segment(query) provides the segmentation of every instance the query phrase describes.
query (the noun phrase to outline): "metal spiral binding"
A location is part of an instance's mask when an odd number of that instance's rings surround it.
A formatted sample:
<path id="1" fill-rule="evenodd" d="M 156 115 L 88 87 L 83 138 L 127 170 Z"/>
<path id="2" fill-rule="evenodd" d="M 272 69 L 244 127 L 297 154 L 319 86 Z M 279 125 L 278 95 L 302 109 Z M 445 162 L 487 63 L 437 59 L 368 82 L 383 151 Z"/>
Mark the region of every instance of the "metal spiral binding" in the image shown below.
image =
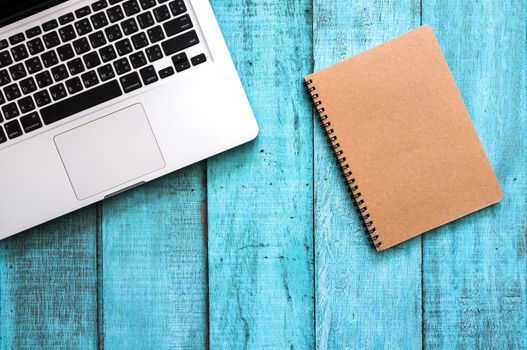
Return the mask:
<path id="1" fill-rule="evenodd" d="M 378 241 L 380 237 L 375 226 L 364 200 L 362 198 L 362 194 L 359 190 L 359 186 L 355 177 L 354 177 L 343 151 L 339 143 L 336 135 L 328 116 L 325 112 L 322 101 L 319 99 L 319 95 L 311 79 L 304 81 L 304 85 L 312 100 L 320 121 L 325 131 L 326 136 L 330 142 L 331 146 L 337 157 L 337 161 L 343 173 L 343 176 L 348 186 L 348 190 L 353 198 L 359 214 L 367 231 L 370 236 L 375 248 L 379 248 L 383 243 Z"/>

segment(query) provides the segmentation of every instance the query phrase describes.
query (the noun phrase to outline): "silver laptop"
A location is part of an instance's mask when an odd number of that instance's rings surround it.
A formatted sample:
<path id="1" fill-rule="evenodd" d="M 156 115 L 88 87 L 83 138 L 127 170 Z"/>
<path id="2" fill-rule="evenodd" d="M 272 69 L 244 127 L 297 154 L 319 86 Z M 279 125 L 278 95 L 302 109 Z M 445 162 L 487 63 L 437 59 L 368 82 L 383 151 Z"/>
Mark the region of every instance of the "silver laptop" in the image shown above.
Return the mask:
<path id="1" fill-rule="evenodd" d="M 189 165 L 254 139 L 259 131 L 257 125 L 208 0 L 79 0 L 59 1 L 0 0 L 0 239 L 4 238 Z"/>

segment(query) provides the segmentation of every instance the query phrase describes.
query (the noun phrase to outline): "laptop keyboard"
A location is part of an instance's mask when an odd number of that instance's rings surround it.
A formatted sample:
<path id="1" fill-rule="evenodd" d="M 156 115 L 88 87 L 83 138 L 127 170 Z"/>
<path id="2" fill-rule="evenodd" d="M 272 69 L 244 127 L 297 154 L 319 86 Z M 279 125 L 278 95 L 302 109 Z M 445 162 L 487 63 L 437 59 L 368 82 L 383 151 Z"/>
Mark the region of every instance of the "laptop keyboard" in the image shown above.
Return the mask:
<path id="1" fill-rule="evenodd" d="M 34 131 L 92 107 L 137 90 L 207 61 L 204 53 L 189 59 L 184 51 L 200 42 L 183 0 L 100 0 L 25 31 L 0 40 L 0 144 Z M 168 56 L 173 63 L 157 71 L 153 63 Z"/>

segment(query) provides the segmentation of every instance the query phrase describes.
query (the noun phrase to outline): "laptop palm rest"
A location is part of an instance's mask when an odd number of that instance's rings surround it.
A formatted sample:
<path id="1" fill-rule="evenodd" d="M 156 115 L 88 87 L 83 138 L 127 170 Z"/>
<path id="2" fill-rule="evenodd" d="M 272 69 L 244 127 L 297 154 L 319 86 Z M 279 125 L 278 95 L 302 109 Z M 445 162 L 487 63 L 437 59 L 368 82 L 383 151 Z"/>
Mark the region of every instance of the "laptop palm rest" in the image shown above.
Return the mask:
<path id="1" fill-rule="evenodd" d="M 147 117 L 143 108 L 139 103 L 58 135 L 54 139 L 57 148 L 77 198 L 83 200 L 113 189 L 118 190 L 125 185 L 146 175 L 165 167 L 165 162 L 162 155 Z"/>

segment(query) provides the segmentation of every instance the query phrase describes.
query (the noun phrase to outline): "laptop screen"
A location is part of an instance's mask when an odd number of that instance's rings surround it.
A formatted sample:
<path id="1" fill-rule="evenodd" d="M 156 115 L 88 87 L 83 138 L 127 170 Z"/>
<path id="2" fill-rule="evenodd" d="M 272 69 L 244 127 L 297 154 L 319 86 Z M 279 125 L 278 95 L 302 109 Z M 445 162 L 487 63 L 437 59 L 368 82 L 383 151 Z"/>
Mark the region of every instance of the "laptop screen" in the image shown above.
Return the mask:
<path id="1" fill-rule="evenodd" d="M 63 2 L 67 0 L 0 0 L 0 27 L 1 27 L 31 15 L 49 8 Z"/>

